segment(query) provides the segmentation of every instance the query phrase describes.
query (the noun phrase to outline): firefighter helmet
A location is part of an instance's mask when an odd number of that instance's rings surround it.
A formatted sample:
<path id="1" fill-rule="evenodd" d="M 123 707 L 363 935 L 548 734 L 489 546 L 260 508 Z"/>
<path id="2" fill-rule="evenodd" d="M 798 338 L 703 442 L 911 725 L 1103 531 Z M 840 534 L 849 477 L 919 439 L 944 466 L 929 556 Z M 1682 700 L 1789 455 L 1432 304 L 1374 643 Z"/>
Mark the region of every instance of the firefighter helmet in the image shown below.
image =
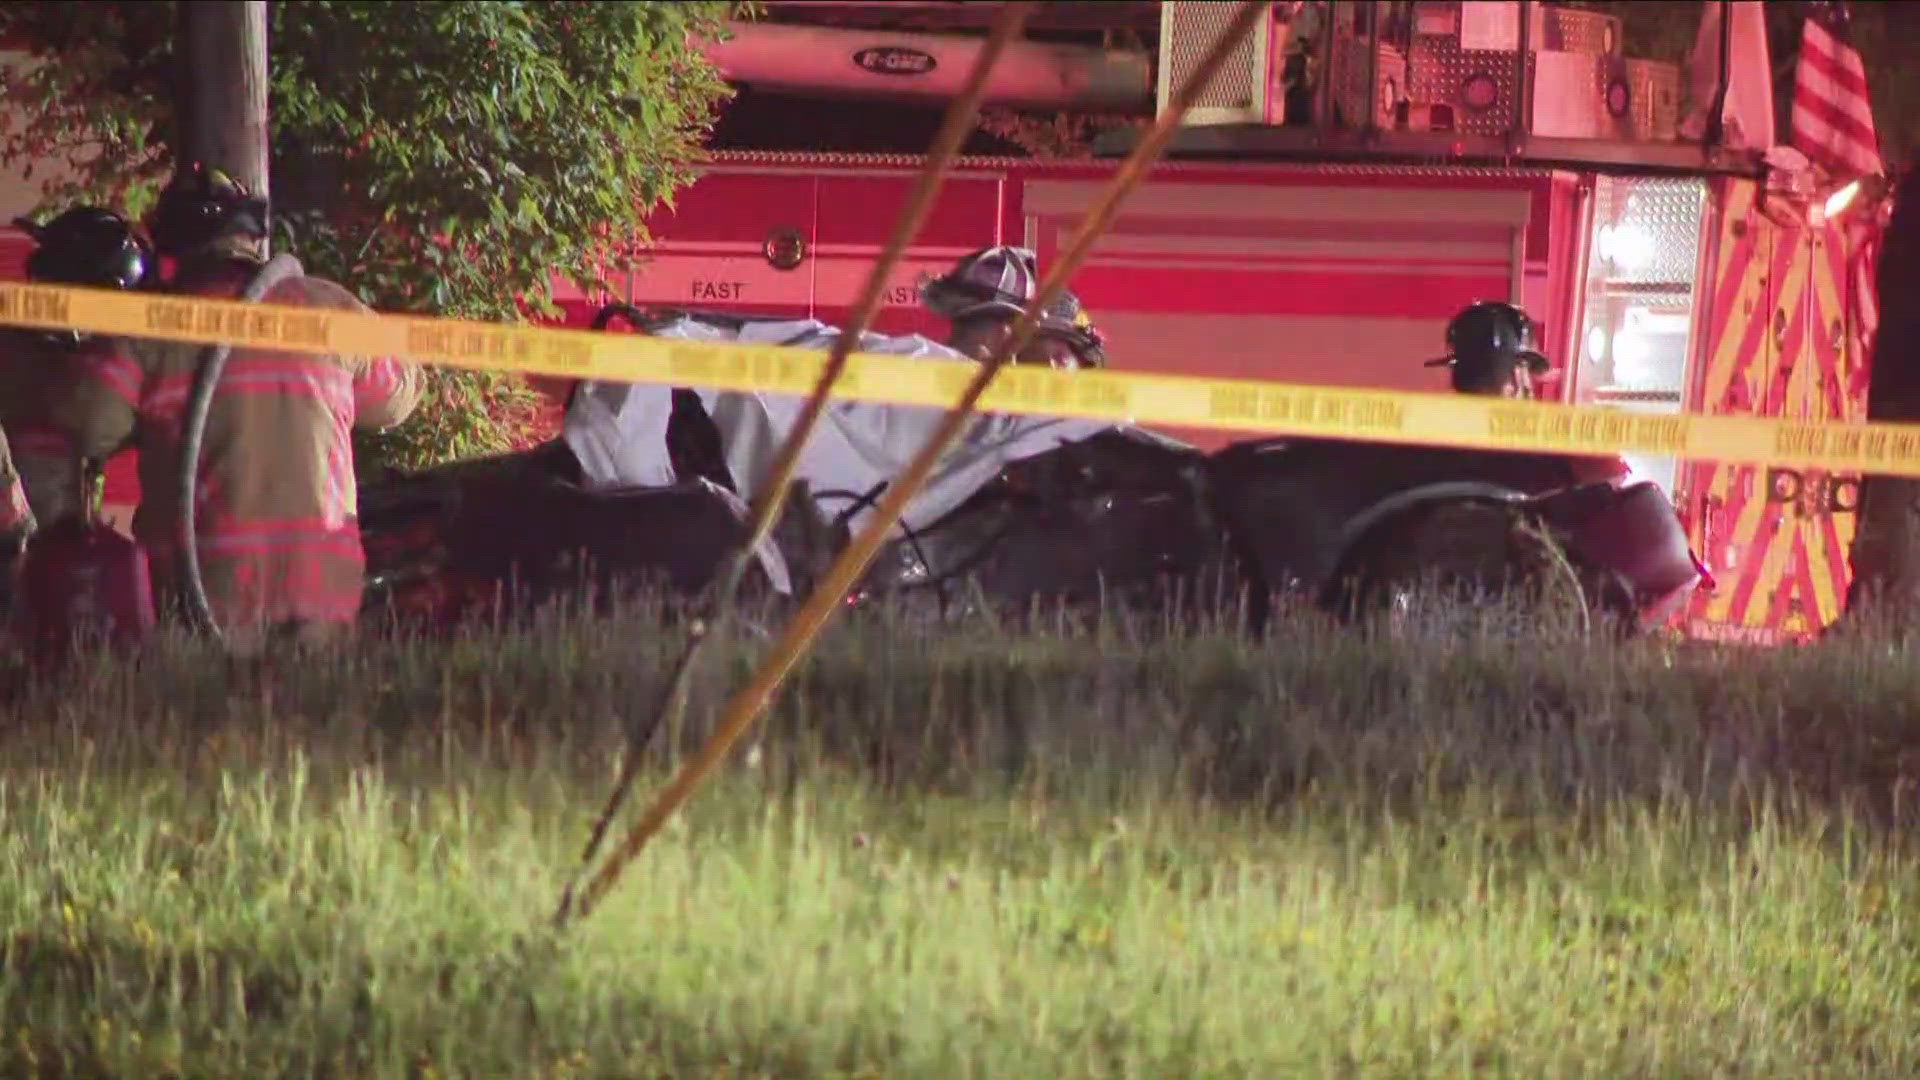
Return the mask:
<path id="1" fill-rule="evenodd" d="M 154 250 L 133 224 L 120 215 L 100 207 L 78 207 L 63 212 L 41 226 L 23 217 L 12 222 L 36 242 L 24 269 L 29 280 L 65 285 L 129 290 L 151 285 L 157 270 Z M 71 349 L 93 340 L 93 335 L 70 329 L 31 331 L 36 338 L 57 348 Z"/>
<path id="2" fill-rule="evenodd" d="M 252 195 L 244 184 L 222 171 L 197 164 L 175 178 L 161 194 L 148 224 L 159 254 L 177 258 L 213 247 L 229 247 L 225 254 L 242 255 L 255 253 L 259 242 L 267 236 L 269 225 L 268 200 Z"/>
<path id="3" fill-rule="evenodd" d="M 929 282 L 922 289 L 922 299 L 930 310 L 951 321 L 984 314 L 999 314 L 1016 319 L 1035 296 L 1038 278 L 1036 257 L 1030 249 L 1002 246 L 977 251 L 962 258 L 948 273 Z"/>
<path id="4" fill-rule="evenodd" d="M 1059 297 L 1042 312 L 1036 328 L 1036 339 L 1058 339 L 1069 348 L 1082 366 L 1101 367 L 1105 364 L 1104 337 L 1094 325 L 1078 297 L 1070 291 L 1063 290 Z"/>
<path id="5" fill-rule="evenodd" d="M 1551 365 L 1534 347 L 1534 335 L 1537 325 L 1523 310 L 1513 304 L 1495 301 L 1479 301 L 1462 310 L 1449 322 L 1446 332 L 1448 355 L 1427 362 L 1430 367 L 1446 366 L 1455 370 L 1454 384 L 1486 382 L 1506 369 L 1522 364 L 1535 376 L 1545 374 Z"/>
<path id="6" fill-rule="evenodd" d="M 70 285 L 130 290 L 149 282 L 155 261 L 152 248 L 125 217 L 101 207 L 84 206 L 67 210 L 43 225 L 35 225 L 23 217 L 13 222 L 36 242 L 25 266 L 29 280 Z"/>

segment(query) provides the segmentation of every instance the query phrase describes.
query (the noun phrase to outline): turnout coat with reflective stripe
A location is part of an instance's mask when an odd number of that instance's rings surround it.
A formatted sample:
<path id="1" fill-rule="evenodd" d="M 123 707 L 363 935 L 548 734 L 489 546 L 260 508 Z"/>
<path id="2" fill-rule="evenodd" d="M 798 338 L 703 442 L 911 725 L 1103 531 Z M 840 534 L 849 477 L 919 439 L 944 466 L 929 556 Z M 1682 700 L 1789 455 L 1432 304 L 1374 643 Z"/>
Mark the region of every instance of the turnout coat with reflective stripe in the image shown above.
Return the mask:
<path id="1" fill-rule="evenodd" d="M 81 475 L 73 438 L 50 416 L 51 395 L 65 377 L 87 357 L 110 351 L 114 345 L 107 339 L 94 338 L 75 348 L 62 348 L 45 341 L 36 333 L 17 330 L 0 334 L 0 426 L 4 426 L 28 504 L 38 525 L 43 528 L 85 509 L 80 502 Z"/>
<path id="2" fill-rule="evenodd" d="M 327 356 L 237 347 L 227 361 L 207 418 L 197 482 L 197 543 L 209 603 L 222 626 L 231 630 L 306 622 L 346 622 L 357 613 L 363 587 L 364 553 L 358 533 L 356 488 L 350 438 L 352 428 L 385 429 L 407 418 L 417 404 L 422 384 L 417 367 L 389 358 Z M 157 595 L 176 602 L 180 594 L 178 477 L 184 416 L 203 346 L 129 338 L 107 355 L 89 358 L 58 402 L 56 416 L 88 455 L 103 456 L 132 437 L 139 443 L 142 498 L 132 528 L 149 552 Z M 262 299 L 265 303 L 363 312 L 369 310 L 344 288 L 323 278 L 297 277 L 279 284 Z M 199 295 L 233 297 L 242 289 L 247 274 L 237 267 L 191 291 Z"/>

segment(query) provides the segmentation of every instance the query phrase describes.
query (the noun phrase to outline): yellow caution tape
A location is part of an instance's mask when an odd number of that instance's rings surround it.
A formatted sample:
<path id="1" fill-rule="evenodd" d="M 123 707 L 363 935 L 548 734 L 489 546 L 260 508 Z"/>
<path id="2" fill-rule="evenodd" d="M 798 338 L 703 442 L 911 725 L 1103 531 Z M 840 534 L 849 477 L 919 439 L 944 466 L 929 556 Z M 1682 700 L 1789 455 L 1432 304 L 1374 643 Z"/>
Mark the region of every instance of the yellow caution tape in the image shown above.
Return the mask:
<path id="1" fill-rule="evenodd" d="M 1763 417 L 1633 413 L 1614 409 L 1441 393 L 1384 391 L 1104 370 L 1067 372 L 1037 367 L 1005 368 L 981 402 L 983 410 L 1283 435 L 1352 438 L 1417 445 L 1586 454 L 1634 453 L 1690 459 L 1920 477 L 1920 424 L 1808 422 Z M 827 354 L 808 348 L 699 342 L 612 333 L 20 284 L 0 284 L 0 325 L 259 347 L 311 353 L 394 357 L 427 364 L 588 379 L 790 394 L 811 392 Z M 976 370 L 971 362 L 856 353 L 835 390 L 836 397 L 870 402 L 946 407 Z"/>

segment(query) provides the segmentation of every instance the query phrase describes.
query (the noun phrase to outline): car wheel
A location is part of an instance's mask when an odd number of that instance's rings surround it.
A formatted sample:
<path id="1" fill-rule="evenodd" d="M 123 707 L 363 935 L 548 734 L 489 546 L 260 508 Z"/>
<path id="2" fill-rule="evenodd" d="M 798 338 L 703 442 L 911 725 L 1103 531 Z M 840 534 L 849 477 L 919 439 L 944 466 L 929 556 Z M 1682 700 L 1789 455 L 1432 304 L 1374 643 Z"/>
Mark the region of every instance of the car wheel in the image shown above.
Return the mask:
<path id="1" fill-rule="evenodd" d="M 1536 635 L 1557 630 L 1582 635 L 1593 632 L 1596 620 L 1584 574 L 1535 520 L 1520 510 L 1491 501 L 1463 500 L 1418 508 L 1381 524 L 1349 563 L 1342 615 L 1359 622 L 1384 620 L 1386 628 L 1401 633 L 1423 628 L 1447 633 L 1492 628 Z"/>

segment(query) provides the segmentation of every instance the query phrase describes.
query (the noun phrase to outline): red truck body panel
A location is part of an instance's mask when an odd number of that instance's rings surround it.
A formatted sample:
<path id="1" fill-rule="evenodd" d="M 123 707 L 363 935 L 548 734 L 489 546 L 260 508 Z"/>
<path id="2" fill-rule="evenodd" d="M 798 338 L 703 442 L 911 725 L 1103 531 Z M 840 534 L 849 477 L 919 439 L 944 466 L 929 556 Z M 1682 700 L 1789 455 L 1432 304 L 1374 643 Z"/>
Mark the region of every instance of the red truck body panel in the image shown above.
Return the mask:
<path id="1" fill-rule="evenodd" d="M 1542 170 L 1396 169 L 1305 165 L 1168 163 L 1154 170 L 1093 249 L 1071 284 L 1107 338 L 1113 368 L 1409 389 L 1444 389 L 1445 373 L 1421 364 L 1442 352 L 1446 319 L 1476 299 L 1515 299 L 1546 324 L 1546 353 L 1558 360 L 1571 316 L 1576 245 L 1565 240 L 1578 192 L 1574 177 Z M 913 189 L 919 162 L 909 158 L 737 153 L 720 155 L 704 176 L 647 221 L 655 245 L 629 281 L 632 301 L 843 321 Z M 1033 247 L 1045 268 L 1069 242 L 1111 166 L 995 159 L 965 161 L 949 172 L 927 221 L 887 286 L 877 331 L 942 336 L 946 327 L 919 305 L 916 288 L 969 251 L 1004 242 Z M 803 238 L 807 257 L 785 271 L 768 259 L 767 244 L 782 232 Z M 1169 430 L 1209 448 L 1232 440 L 1228 432 Z"/>

